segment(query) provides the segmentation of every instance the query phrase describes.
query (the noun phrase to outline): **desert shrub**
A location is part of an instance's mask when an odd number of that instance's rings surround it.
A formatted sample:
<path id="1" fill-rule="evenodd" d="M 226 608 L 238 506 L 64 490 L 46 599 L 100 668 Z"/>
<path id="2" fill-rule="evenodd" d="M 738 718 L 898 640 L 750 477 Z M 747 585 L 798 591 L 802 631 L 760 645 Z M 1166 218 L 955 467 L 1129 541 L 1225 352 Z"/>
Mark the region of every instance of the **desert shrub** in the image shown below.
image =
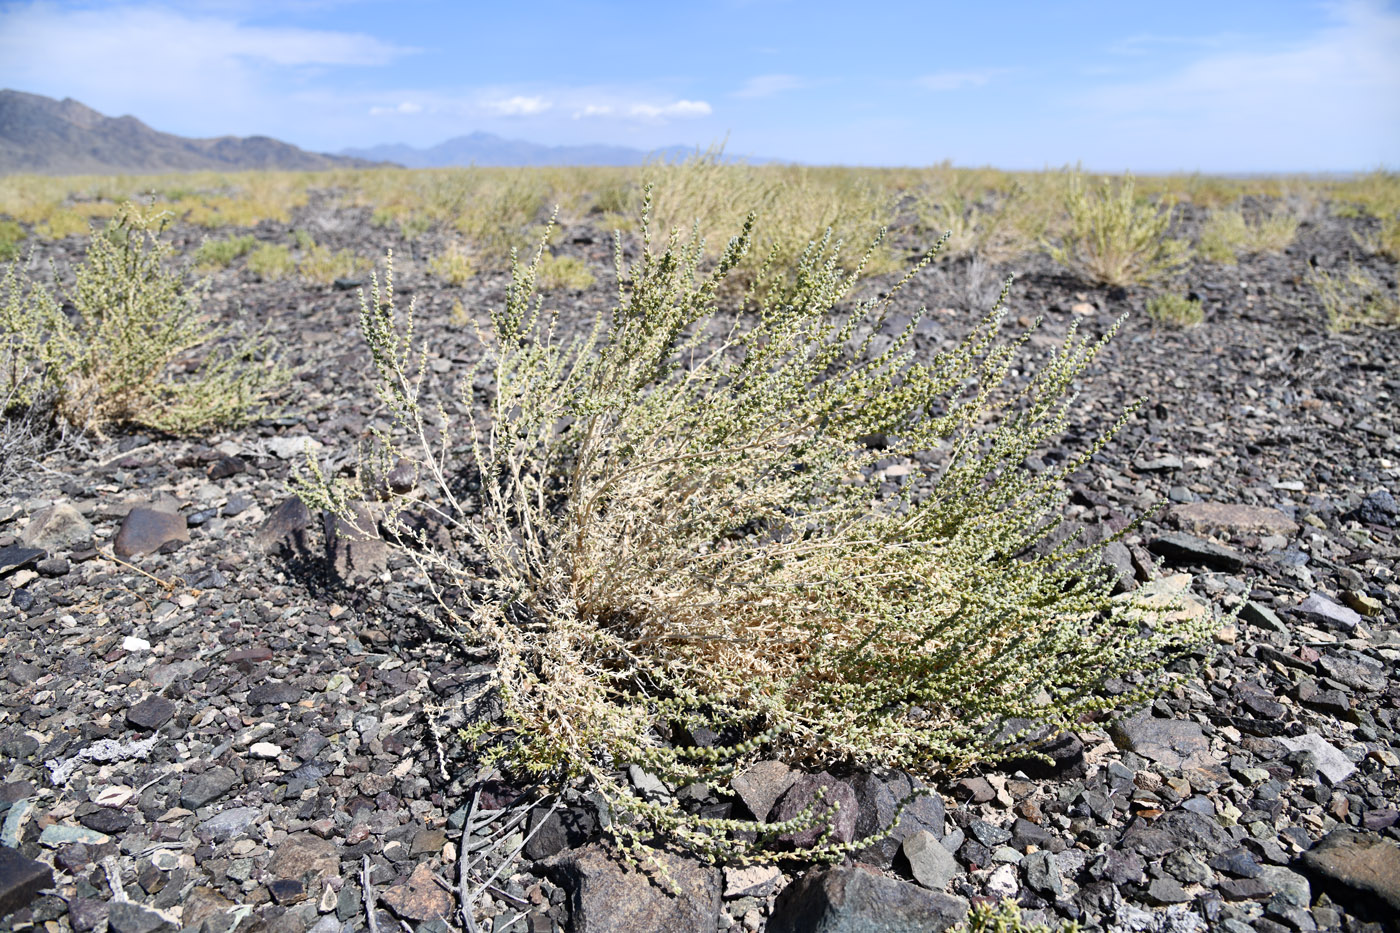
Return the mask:
<path id="1" fill-rule="evenodd" d="M 1202 231 L 1197 249 L 1204 258 L 1226 264 L 1235 264 L 1238 255 L 1281 252 L 1293 242 L 1299 221 L 1280 206 L 1267 216 L 1261 214 L 1251 223 L 1239 208 L 1212 211 Z"/>
<path id="2" fill-rule="evenodd" d="M 1045 923 L 1031 923 L 1024 919 L 1019 906 L 1013 900 L 1007 899 L 996 905 L 980 902 L 973 905 L 966 920 L 954 927 L 952 933 L 1077 933 L 1081 929 L 1077 923 L 1068 921 L 1051 926 Z"/>
<path id="3" fill-rule="evenodd" d="M 1064 204 L 1069 221 L 1058 243 L 1049 245 L 1050 256 L 1076 274 L 1093 283 L 1118 286 L 1154 281 L 1177 269 L 1186 259 L 1186 250 L 1180 242 L 1167 237 L 1172 212 L 1136 198 L 1134 178 L 1129 174 L 1116 182 L 1106 178 L 1095 191 L 1087 189 L 1083 177 L 1076 173 L 1070 177 Z"/>
<path id="4" fill-rule="evenodd" d="M 1364 327 L 1391 328 L 1400 327 L 1400 299 L 1393 290 L 1369 272 L 1352 263 L 1343 273 L 1335 274 L 1319 269 L 1310 274 L 1310 283 L 1317 293 L 1330 330 L 1342 332 Z"/>
<path id="5" fill-rule="evenodd" d="M 630 820 L 614 818 L 612 832 L 630 848 L 657 830 L 717 858 L 753 850 L 729 830 L 747 825 L 765 841 L 792 828 L 702 818 L 640 797 L 616 770 L 633 763 L 666 780 L 726 785 L 730 767 L 759 748 L 794 762 L 898 765 L 922 773 L 1004 754 L 1021 734 L 1008 722 L 1019 717 L 1063 727 L 1115 703 L 1096 692 L 1107 679 L 1155 670 L 1164 648 L 1200 637 L 1200 624 L 1114 600 L 1097 548 L 1076 540 L 1042 548 L 1064 501 L 1065 477 L 1103 447 L 1119 424 L 1058 466 L 1036 473 L 1023 464 L 1032 452 L 1058 439 L 1072 415 L 1072 387 L 1105 343 L 1073 335 L 1024 375 L 1018 343 L 1001 340 L 1002 301 L 954 349 L 921 363 L 909 348 L 919 314 L 877 343 L 894 295 L 861 298 L 830 243 L 813 244 L 786 283 L 765 266 L 752 287 L 752 314 L 721 310 L 722 284 L 754 242 L 752 217 L 711 266 L 699 239 L 652 240 L 644 207 L 640 257 L 628 268 L 619 254 L 619 304 L 572 332 L 535 297 L 540 260 L 514 268 L 504 307 L 493 311 L 481 369 L 466 373 L 454 408 L 426 393 L 411 317 L 396 307 L 391 268 L 362 298 L 361 325 L 378 373 L 378 395 L 391 422 L 354 483 L 336 482 L 311 461 L 297 488 L 305 501 L 364 526 L 370 497 L 389 500 L 375 515 L 413 561 L 460 635 L 489 647 L 506 723 L 474 722 L 464 733 L 486 760 L 537 774 L 585 777 Z M 658 731 L 702 724 L 727 737 L 722 748 L 675 748 L 660 742 Z M 413 466 L 419 488 L 401 496 L 378 479 L 401 459 Z M 910 466 L 900 492 L 882 492 L 880 464 L 894 461 Z M 436 544 L 419 519 L 441 524 L 453 546 Z M 447 412 L 468 411 L 459 429 Z"/>
<path id="6" fill-rule="evenodd" d="M 1400 262 L 1400 215 L 1380 219 L 1378 228 L 1373 231 L 1353 231 L 1353 236 L 1357 243 L 1370 254 L 1386 257 L 1393 261 Z"/>
<path id="7" fill-rule="evenodd" d="M 64 297 L 76 313 L 70 319 L 52 293 L 13 263 L 0 284 L 5 299 L 0 306 L 0 376 L 4 381 L 0 392 L 12 410 L 31 407 L 42 399 L 50 400 L 61 417 L 71 425 L 99 430 L 113 423 L 134 423 L 180 434 L 249 419 L 281 375 L 275 367 L 257 361 L 267 353 L 262 343 L 232 340 L 226 332 L 205 326 L 199 315 L 199 288 L 189 283 L 184 269 L 170 266 L 170 248 L 161 236 L 167 215 L 126 204 L 106 230 L 93 232 L 85 257 Z"/>
<path id="8" fill-rule="evenodd" d="M 8 261 L 17 257 L 20 251 L 19 244 L 27 238 L 27 233 L 18 223 L 8 220 L 0 220 L 0 261 Z"/>
<path id="9" fill-rule="evenodd" d="M 252 251 L 257 244 L 256 238 L 252 234 L 215 240 L 206 240 L 194 253 L 192 259 L 197 268 L 205 269 L 226 268 L 236 260 Z"/>
<path id="10" fill-rule="evenodd" d="M 302 247 L 303 253 L 297 264 L 298 273 L 306 281 L 317 284 L 328 285 L 339 279 L 348 279 L 369 270 L 372 263 L 348 249 L 332 250 L 324 246 L 316 244 L 307 237 L 305 243 L 310 244 Z"/>
<path id="11" fill-rule="evenodd" d="M 596 279 L 581 259 L 571 256 L 557 256 L 546 253 L 541 256 L 537 266 L 536 277 L 538 287 L 547 290 L 559 289 L 582 290 L 589 288 L 595 283 Z"/>
<path id="12" fill-rule="evenodd" d="M 462 286 L 475 275 L 476 270 L 470 256 L 460 243 L 454 243 L 432 258 L 428 264 L 430 272 L 451 286 Z"/>
<path id="13" fill-rule="evenodd" d="M 1200 301 L 1192 299 L 1173 293 L 1162 293 L 1150 297 L 1146 304 L 1146 312 L 1149 318 L 1154 324 L 1180 328 L 1195 326 L 1203 322 L 1204 316 Z"/>
<path id="14" fill-rule="evenodd" d="M 289 277 L 297 268 L 289 249 L 285 245 L 265 243 L 252 250 L 248 255 L 245 268 L 261 281 L 268 282 L 278 281 Z"/>

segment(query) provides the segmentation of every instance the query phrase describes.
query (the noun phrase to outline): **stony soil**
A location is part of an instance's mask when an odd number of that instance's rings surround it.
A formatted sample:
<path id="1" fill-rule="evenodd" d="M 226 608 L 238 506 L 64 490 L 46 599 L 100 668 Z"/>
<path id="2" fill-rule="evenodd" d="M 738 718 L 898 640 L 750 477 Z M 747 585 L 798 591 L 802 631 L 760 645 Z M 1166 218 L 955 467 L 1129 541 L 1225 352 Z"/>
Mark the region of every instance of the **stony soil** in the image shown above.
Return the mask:
<path id="1" fill-rule="evenodd" d="M 1214 643 L 1175 663 L 1181 684 L 1131 720 L 1085 722 L 1077 734 L 1048 740 L 1054 767 L 1033 760 L 945 781 L 854 867 L 721 870 L 671 858 L 679 898 L 608 857 L 592 802 L 574 793 L 538 798 L 460 756 L 451 726 L 478 713 L 490 659 L 468 655 L 425 623 L 423 594 L 405 561 L 374 542 L 351 541 L 289 499 L 287 477 L 307 437 L 344 460 L 376 420 L 352 290 L 254 281 L 239 266 L 215 275 L 208 309 L 268 326 L 297 372 L 278 418 L 197 441 L 124 433 L 21 463 L 0 492 L 0 927 L 50 931 L 459 930 L 461 889 L 481 890 L 475 921 L 482 930 L 941 930 L 979 899 L 1014 897 L 1038 920 L 1077 919 L 1088 929 L 1282 931 L 1395 929 L 1400 910 L 1400 578 L 1400 513 L 1400 333 L 1329 334 L 1305 276 L 1358 259 L 1395 286 L 1395 265 L 1359 254 L 1348 221 L 1318 213 L 1285 254 L 1191 268 L 1184 283 L 1205 302 L 1206 323 L 1186 331 L 1154 329 L 1141 313 L 1146 292 L 1088 289 L 1038 257 L 1018 264 L 1011 319 L 1045 318 L 1029 349 L 1042 354 L 1073 324 L 1094 334 L 1131 315 L 1081 390 L 1082 424 L 1040 464 L 1057 462 L 1139 396 L 1146 404 L 1112 447 L 1075 476 L 1068 518 L 1092 529 L 1116 528 L 1165 497 L 1171 504 L 1110 553 L 1124 587 L 1188 594 L 1200 612 L 1244 608 L 1220 622 Z M 322 244 L 374 256 L 393 245 L 400 291 L 414 295 L 435 381 L 447 383 L 476 355 L 470 328 L 452 320 L 454 301 L 479 320 L 503 298 L 505 276 L 485 273 L 463 288 L 442 287 L 425 272 L 440 237 L 408 242 L 370 226 L 368 214 L 313 203 L 295 219 Z M 796 775 L 776 763 L 758 763 L 737 782 L 736 817 L 799 811 L 819 786 L 848 803 L 845 834 L 868 834 L 912 786 L 902 775 Z M 960 335 L 1001 273 L 955 264 L 920 277 L 898 302 L 934 311 L 920 327 L 919 350 L 930 354 Z M 582 321 L 607 308 L 613 291 L 608 237 L 581 223 L 561 230 L 558 250 L 587 260 L 600 278 L 591 291 L 548 295 L 567 319 Z M 724 807 L 703 788 L 670 788 L 637 771 L 635 781 L 698 806 Z M 526 842 L 523 859 L 488 881 L 504 850 Z M 904 472 L 893 462 L 870 481 L 898 485 Z M 61 263 L 79 255 L 76 240 L 48 248 Z M 287 229 L 264 224 L 259 237 L 285 240 Z M 463 848 L 484 860 L 462 872 Z"/>

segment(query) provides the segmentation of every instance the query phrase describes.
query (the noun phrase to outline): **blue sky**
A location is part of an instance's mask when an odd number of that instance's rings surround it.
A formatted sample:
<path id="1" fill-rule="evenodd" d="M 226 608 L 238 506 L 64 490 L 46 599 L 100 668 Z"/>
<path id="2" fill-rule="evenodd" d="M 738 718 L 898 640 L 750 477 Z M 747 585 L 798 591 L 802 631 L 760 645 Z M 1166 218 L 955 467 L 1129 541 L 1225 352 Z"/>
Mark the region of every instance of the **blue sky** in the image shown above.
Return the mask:
<path id="1" fill-rule="evenodd" d="M 190 136 L 267 134 L 321 151 L 389 142 L 427 145 L 477 129 L 548 144 L 603 142 L 642 147 L 728 141 L 728 151 L 817 163 L 920 165 L 950 159 L 959 164 L 1031 169 L 1077 162 L 1099 170 L 1338 171 L 1400 166 L 1400 1 L 1180 0 L 1171 3 L 1077 2 L 813 2 L 809 0 L 731 0 L 715 3 L 534 2 L 526 4 L 335 0 L 144 3 L 0 2 L 0 86 L 77 99 L 109 115 L 133 114 L 158 129 Z"/>

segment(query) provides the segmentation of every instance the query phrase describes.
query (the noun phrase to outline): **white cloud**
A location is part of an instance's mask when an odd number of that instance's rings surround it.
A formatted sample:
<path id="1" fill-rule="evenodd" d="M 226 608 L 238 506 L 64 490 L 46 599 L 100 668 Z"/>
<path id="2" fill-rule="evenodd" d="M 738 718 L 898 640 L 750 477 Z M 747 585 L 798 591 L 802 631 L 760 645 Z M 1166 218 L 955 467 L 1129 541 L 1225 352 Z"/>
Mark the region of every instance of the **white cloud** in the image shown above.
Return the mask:
<path id="1" fill-rule="evenodd" d="M 540 96 L 532 96 L 517 95 L 503 99 L 488 101 L 485 106 L 490 110 L 500 115 L 507 116 L 533 116 L 549 110 L 552 106 L 551 102 Z"/>
<path id="2" fill-rule="evenodd" d="M 673 118 L 694 118 L 708 116 L 713 112 L 711 105 L 704 101 L 682 100 L 659 105 L 647 103 L 634 103 L 627 112 L 631 117 L 652 121 L 662 121 Z"/>
<path id="3" fill-rule="evenodd" d="M 608 105 L 588 104 L 573 112 L 574 119 L 597 117 L 604 117 L 612 115 L 614 111 L 612 107 Z"/>
<path id="4" fill-rule="evenodd" d="M 373 116 L 396 115 L 410 115 L 417 114 L 423 111 L 422 105 L 412 101 L 403 101 L 395 106 L 372 106 L 368 112 Z"/>
<path id="5" fill-rule="evenodd" d="M 922 76 L 916 79 L 916 84 L 928 90 L 937 91 L 948 91 L 985 85 L 996 72 L 992 71 L 964 71 L 958 72 L 951 71 L 930 74 Z"/>
<path id="6" fill-rule="evenodd" d="M 787 91 L 801 89 L 810 85 L 805 80 L 794 75 L 786 74 L 771 74 L 750 77 L 741 88 L 731 95 L 737 98 L 761 98 L 773 96 Z"/>

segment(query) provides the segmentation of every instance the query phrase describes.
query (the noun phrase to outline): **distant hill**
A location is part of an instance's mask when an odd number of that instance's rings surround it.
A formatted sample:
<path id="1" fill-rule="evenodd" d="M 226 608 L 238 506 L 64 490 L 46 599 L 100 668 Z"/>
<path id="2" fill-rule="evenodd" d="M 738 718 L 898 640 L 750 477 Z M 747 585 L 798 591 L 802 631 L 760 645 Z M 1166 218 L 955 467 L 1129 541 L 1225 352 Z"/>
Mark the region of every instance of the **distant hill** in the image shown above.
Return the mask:
<path id="1" fill-rule="evenodd" d="M 462 166 L 638 165 L 654 158 L 671 159 L 683 158 L 696 152 L 693 147 L 673 146 L 651 151 L 606 145 L 548 146 L 482 132 L 473 132 L 424 149 L 398 144 L 340 150 L 342 155 L 366 160 L 391 162 L 411 168 Z"/>
<path id="2" fill-rule="evenodd" d="M 371 166 L 372 162 L 341 156 L 313 153 L 265 136 L 194 139 L 158 132 L 132 116 L 108 117 L 72 99 L 59 100 L 14 90 L 0 90 L 0 174 L 26 172 L 51 174 L 124 173 L 152 173 L 206 170 L 311 170 Z"/>

